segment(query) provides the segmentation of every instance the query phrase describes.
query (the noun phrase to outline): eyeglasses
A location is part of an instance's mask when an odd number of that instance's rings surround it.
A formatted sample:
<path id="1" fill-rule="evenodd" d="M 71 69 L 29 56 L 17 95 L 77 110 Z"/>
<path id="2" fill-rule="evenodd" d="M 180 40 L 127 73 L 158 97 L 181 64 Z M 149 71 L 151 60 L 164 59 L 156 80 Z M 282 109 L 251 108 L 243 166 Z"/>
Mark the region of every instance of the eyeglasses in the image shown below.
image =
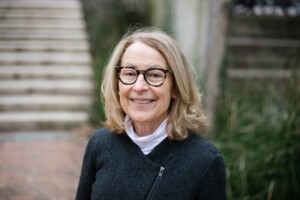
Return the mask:
<path id="1" fill-rule="evenodd" d="M 117 66 L 116 68 L 118 77 L 121 82 L 126 85 L 130 85 L 134 84 L 137 80 L 139 75 L 143 73 L 144 79 L 148 85 L 152 86 L 157 87 L 161 86 L 164 82 L 166 78 L 166 74 L 169 73 L 171 73 L 171 70 L 167 69 L 155 68 L 150 68 L 146 70 L 138 70 L 133 67 L 129 66 L 124 67 L 120 66 Z"/>

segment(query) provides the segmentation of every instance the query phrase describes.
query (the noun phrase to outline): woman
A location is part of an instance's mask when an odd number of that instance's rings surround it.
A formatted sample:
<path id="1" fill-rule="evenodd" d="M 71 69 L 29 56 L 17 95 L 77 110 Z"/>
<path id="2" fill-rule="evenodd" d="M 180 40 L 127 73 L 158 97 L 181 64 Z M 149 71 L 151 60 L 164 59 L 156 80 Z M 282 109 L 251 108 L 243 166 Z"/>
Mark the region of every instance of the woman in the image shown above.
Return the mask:
<path id="1" fill-rule="evenodd" d="M 143 199 L 181 199 L 185 200 L 190 199 L 225 199 L 225 169 L 222 156 L 214 146 L 202 138 L 199 134 L 203 133 L 207 123 L 201 107 L 201 102 L 192 68 L 174 40 L 162 31 L 152 28 L 145 28 L 125 35 L 121 41 L 117 44 L 106 68 L 102 88 L 106 117 L 106 127 L 98 131 L 91 137 L 87 146 L 77 193 L 76 199 L 80 200 L 87 199 L 126 199 L 130 200 Z"/>

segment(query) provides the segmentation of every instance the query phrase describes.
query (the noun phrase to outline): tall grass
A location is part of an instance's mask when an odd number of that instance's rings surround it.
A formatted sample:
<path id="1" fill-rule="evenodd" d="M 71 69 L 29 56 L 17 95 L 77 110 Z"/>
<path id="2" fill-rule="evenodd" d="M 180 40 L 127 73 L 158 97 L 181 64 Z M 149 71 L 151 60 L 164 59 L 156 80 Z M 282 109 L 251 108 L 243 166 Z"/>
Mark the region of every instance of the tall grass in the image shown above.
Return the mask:
<path id="1" fill-rule="evenodd" d="M 253 80 L 233 82 L 225 88 L 217 110 L 216 125 L 217 134 L 214 140 L 224 155 L 227 171 L 227 179 L 228 183 L 227 187 L 228 199 L 240 199 L 271 200 L 300 199 L 300 102 L 300 94 L 298 77 L 296 76 L 287 81 L 269 80 L 263 81 Z"/>

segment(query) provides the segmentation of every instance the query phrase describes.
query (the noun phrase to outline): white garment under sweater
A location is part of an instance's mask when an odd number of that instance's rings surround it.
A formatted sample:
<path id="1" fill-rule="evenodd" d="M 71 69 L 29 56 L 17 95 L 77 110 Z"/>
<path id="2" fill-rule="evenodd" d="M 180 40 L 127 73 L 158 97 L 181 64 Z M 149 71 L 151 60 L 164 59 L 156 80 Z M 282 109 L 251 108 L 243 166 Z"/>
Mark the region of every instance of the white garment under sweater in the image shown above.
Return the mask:
<path id="1" fill-rule="evenodd" d="M 125 120 L 126 127 L 125 129 L 127 134 L 131 139 L 134 143 L 138 145 L 143 153 L 146 155 L 150 153 L 153 149 L 165 139 L 168 135 L 166 131 L 166 127 L 168 118 L 168 116 L 155 131 L 155 132 L 149 135 L 145 136 L 138 136 L 134 130 L 131 119 L 127 116 L 126 115 Z"/>

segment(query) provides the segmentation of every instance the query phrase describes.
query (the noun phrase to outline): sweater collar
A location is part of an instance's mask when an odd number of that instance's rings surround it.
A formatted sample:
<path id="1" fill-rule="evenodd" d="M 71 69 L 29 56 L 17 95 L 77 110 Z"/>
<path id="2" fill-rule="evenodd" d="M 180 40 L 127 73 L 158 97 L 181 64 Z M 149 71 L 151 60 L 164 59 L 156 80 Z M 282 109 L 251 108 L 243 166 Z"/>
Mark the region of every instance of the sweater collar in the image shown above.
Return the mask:
<path id="1" fill-rule="evenodd" d="M 132 120 L 126 114 L 125 121 L 125 129 L 127 134 L 132 141 L 139 146 L 142 152 L 146 155 L 150 153 L 153 149 L 165 139 L 168 135 L 166 131 L 166 127 L 168 119 L 168 116 L 161 124 L 152 134 L 145 136 L 138 136 L 134 130 L 132 123 Z"/>

